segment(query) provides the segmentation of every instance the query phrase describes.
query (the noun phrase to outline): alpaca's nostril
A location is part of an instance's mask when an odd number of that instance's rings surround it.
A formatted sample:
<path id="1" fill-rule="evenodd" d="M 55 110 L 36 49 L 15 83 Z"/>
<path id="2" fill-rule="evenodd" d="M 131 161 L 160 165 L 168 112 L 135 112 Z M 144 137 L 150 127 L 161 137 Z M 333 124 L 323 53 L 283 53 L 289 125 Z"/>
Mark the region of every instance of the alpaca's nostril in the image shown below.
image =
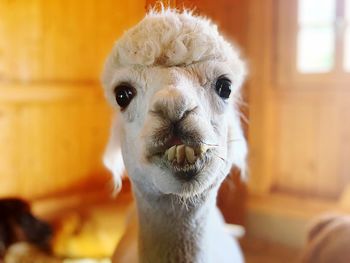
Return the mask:
<path id="1" fill-rule="evenodd" d="M 191 109 L 184 111 L 180 119 L 180 121 L 183 120 L 189 115 L 197 111 L 198 107 L 199 106 L 196 106 Z"/>

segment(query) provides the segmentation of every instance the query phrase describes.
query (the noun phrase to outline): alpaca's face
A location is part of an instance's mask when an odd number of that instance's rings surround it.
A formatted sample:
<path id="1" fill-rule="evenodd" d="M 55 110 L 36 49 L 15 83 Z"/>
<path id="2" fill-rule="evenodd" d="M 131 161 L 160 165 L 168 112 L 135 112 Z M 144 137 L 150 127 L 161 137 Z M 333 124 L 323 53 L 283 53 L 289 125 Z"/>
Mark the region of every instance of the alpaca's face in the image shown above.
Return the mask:
<path id="1" fill-rule="evenodd" d="M 107 98 L 115 107 L 120 109 L 120 141 L 124 161 L 129 175 L 134 183 L 161 193 L 171 193 L 183 196 L 192 196 L 218 185 L 228 173 L 232 165 L 243 168 L 246 154 L 246 147 L 241 128 L 236 104 L 245 73 L 245 68 L 236 51 L 217 31 L 216 27 L 207 20 L 184 13 L 178 13 L 172 10 L 168 10 L 161 13 L 152 14 L 126 33 L 116 44 L 106 63 L 103 80 Z M 109 143 L 110 159 L 113 155 L 113 143 Z M 113 171 L 115 161 L 107 161 Z"/>
<path id="2" fill-rule="evenodd" d="M 129 174 L 133 180 L 148 182 L 162 193 L 174 193 L 182 195 L 198 194 L 214 184 L 218 184 L 227 175 L 232 164 L 232 148 L 243 139 L 240 131 L 239 117 L 235 114 L 233 105 L 235 93 L 234 89 L 235 77 L 228 63 L 208 61 L 181 67 L 139 67 L 131 66 L 115 73 L 113 86 L 114 88 L 109 95 L 116 106 L 121 109 L 121 141 L 124 160 Z"/>

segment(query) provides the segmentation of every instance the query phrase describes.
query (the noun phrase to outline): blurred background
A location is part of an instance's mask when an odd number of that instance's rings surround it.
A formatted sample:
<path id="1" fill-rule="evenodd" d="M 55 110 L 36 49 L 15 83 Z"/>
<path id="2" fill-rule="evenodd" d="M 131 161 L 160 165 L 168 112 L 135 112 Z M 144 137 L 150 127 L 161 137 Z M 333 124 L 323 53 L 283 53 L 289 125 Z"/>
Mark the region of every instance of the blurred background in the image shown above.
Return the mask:
<path id="1" fill-rule="evenodd" d="M 192 8 L 196 13 L 210 17 L 218 24 L 221 31 L 238 45 L 249 66 L 250 75 L 245 85 L 244 96 L 247 106 L 241 108 L 248 120 L 245 126 L 250 149 L 248 182 L 241 182 L 238 172 L 234 171 L 221 188 L 218 202 L 228 222 L 244 225 L 247 235 L 241 240 L 248 262 L 283 262 L 296 260 L 305 243 L 310 220 L 322 214 L 333 212 L 346 213 L 350 211 L 350 0 L 170 0 L 163 3 L 167 6 Z M 19 197 L 31 203 L 34 214 L 55 224 L 54 250 L 56 254 L 66 257 L 108 257 L 123 231 L 124 216 L 131 199 L 130 188 L 126 178 L 122 192 L 117 198 L 112 197 L 113 184 L 110 175 L 103 166 L 101 159 L 108 137 L 112 113 L 104 99 L 100 83 L 100 74 L 106 57 L 118 37 L 127 29 L 139 21 L 156 1 L 140 0 L 93 0 L 79 1 L 57 0 L 0 0 L 0 198 Z"/>

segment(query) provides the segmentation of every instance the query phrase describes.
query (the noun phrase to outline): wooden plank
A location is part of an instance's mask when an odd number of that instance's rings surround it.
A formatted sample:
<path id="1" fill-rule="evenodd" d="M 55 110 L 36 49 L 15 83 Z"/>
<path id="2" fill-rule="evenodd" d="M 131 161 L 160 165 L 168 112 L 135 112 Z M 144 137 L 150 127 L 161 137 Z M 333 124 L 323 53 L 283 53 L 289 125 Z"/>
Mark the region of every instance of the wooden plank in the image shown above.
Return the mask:
<path id="1" fill-rule="evenodd" d="M 194 10 L 194 12 L 206 16 L 217 24 L 218 24 L 220 32 L 224 34 L 227 38 L 238 44 L 239 51 L 240 50 L 246 51 L 247 45 L 248 29 L 247 31 L 248 24 L 248 20 L 247 16 L 248 12 L 248 1 L 238 0 L 219 0 L 215 1 L 191 0 L 177 0 L 177 5 L 180 9 L 184 7 L 188 9 Z"/>
<path id="2" fill-rule="evenodd" d="M 273 169 L 275 162 L 274 148 L 276 136 L 276 124 L 275 120 L 278 113 L 275 108 L 276 103 L 276 99 L 273 93 L 274 88 L 273 75 L 273 44 L 274 32 L 272 27 L 274 20 L 275 3 L 273 0 L 265 1 L 252 0 L 248 2 L 248 26 L 247 55 L 249 59 L 249 65 L 250 75 L 248 85 L 249 95 L 249 131 L 248 135 L 249 145 L 249 153 L 250 175 L 248 185 L 251 192 L 263 194 L 268 193 L 273 182 Z"/>
<path id="3" fill-rule="evenodd" d="M 145 0 L 117 1 L 100 1 L 96 0 L 76 1 L 52 1 L 35 0 L 31 1 L 0 1 L 0 80 L 21 80 L 29 81 L 34 80 L 38 81 L 47 80 L 99 80 L 103 63 L 115 40 L 128 28 L 137 22 L 145 15 Z"/>
<path id="4" fill-rule="evenodd" d="M 317 143 L 318 125 L 317 118 L 320 110 L 314 105 L 312 97 L 308 100 L 302 99 L 296 99 L 288 97 L 282 97 L 279 101 L 280 104 L 278 108 L 280 112 L 280 117 L 278 120 L 278 129 L 280 134 L 279 139 L 275 143 L 276 156 L 277 154 L 274 177 L 274 186 L 281 189 L 293 189 L 295 193 L 310 192 L 310 182 L 315 180 L 315 176 L 318 172 L 317 161 Z"/>
<path id="5" fill-rule="evenodd" d="M 344 120 L 350 110 L 348 96 L 342 92 L 334 90 L 322 91 L 316 93 L 312 90 L 289 90 L 285 89 L 276 93 L 279 99 L 280 104 L 278 107 L 279 117 L 277 120 L 278 126 L 277 128 L 280 134 L 276 141 L 276 155 L 278 156 L 274 172 L 274 190 L 283 191 L 288 191 L 294 194 L 311 195 L 321 198 L 329 198 L 336 200 L 341 194 L 343 187 L 349 182 L 350 178 L 348 174 L 349 169 L 348 154 L 349 142 L 348 138 L 349 124 Z"/>
<path id="6" fill-rule="evenodd" d="M 73 100 L 78 99 L 84 96 L 93 96 L 102 99 L 104 95 L 102 89 L 99 84 L 69 83 L 55 83 L 50 82 L 46 83 L 38 83 L 26 84 L 12 83 L 0 84 L 0 102 L 3 103 L 51 103 L 52 101 L 69 100 Z"/>
<path id="7" fill-rule="evenodd" d="M 27 198 L 36 198 L 73 188 L 81 184 L 85 184 L 87 180 L 94 180 L 97 176 L 106 181 L 110 180 L 101 161 L 109 131 L 111 112 L 100 92 L 97 92 L 96 88 L 86 87 L 77 88 L 59 87 L 53 88 L 50 95 L 51 89 L 43 87 L 37 88 L 28 88 L 24 89 L 31 95 L 18 100 L 10 96 L 7 102 L 3 96 L 0 111 L 0 182 L 0 196 L 16 195 Z M 21 88 L 12 88 L 13 93 L 20 94 Z M 33 94 L 38 93 L 38 98 Z"/>

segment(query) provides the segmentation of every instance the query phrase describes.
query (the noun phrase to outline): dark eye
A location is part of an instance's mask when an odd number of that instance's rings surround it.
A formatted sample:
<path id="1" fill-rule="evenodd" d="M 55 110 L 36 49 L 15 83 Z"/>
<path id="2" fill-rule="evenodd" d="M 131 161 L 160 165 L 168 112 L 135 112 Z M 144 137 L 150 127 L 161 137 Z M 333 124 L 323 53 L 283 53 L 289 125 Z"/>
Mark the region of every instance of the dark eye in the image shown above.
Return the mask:
<path id="1" fill-rule="evenodd" d="M 222 77 L 218 78 L 216 83 L 215 86 L 216 91 L 219 96 L 224 99 L 228 99 L 230 95 L 231 91 L 231 81 L 225 77 Z"/>
<path id="2" fill-rule="evenodd" d="M 125 109 L 130 103 L 133 98 L 136 94 L 136 90 L 131 86 L 127 84 L 121 84 L 115 88 L 115 94 L 116 100 L 121 109 Z"/>

